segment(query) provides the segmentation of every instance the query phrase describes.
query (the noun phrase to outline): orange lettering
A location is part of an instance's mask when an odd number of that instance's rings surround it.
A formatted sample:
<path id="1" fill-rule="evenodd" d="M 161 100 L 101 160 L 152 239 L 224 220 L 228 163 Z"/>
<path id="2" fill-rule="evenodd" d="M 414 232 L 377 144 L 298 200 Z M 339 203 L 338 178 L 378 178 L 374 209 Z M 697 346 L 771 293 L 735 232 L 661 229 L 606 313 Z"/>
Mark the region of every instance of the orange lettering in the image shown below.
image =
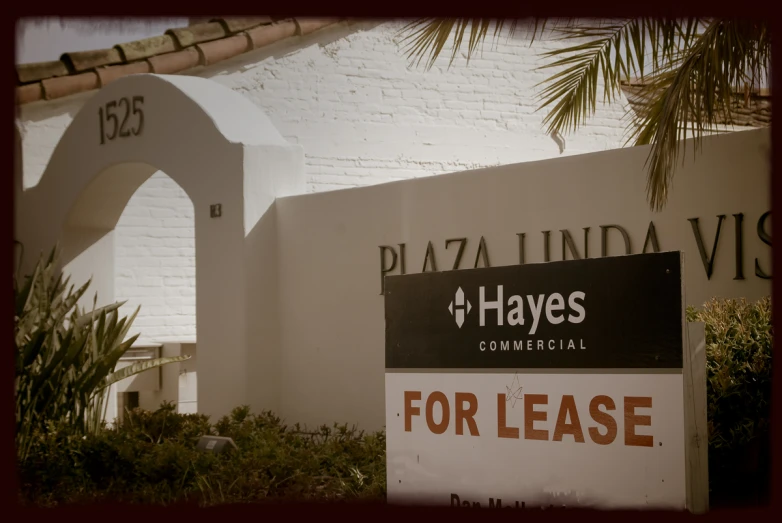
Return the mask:
<path id="1" fill-rule="evenodd" d="M 430 394 L 426 403 L 426 421 L 428 426 L 432 433 L 437 434 L 442 434 L 447 430 L 450 419 L 450 407 L 446 396 L 442 392 L 436 391 Z M 434 422 L 433 413 L 433 407 L 436 402 L 441 403 L 442 417 L 441 422 L 438 424 Z"/>
<path id="2" fill-rule="evenodd" d="M 553 437 L 553 441 L 562 441 L 563 434 L 571 434 L 576 442 L 584 443 L 585 442 L 573 395 L 565 395 L 562 399 Z M 566 423 L 568 413 L 570 416 L 571 423 Z"/>
<path id="3" fill-rule="evenodd" d="M 615 410 L 615 403 L 610 397 L 603 395 L 594 397 L 590 403 L 589 411 L 593 420 L 606 427 L 607 431 L 606 435 L 601 435 L 597 427 L 590 427 L 588 431 L 593 442 L 600 445 L 607 445 L 611 443 L 615 440 L 617 433 L 617 424 L 613 417 L 609 414 L 601 411 L 598 407 L 601 405 L 605 406 L 607 410 Z"/>
<path id="4" fill-rule="evenodd" d="M 506 395 L 501 393 L 497 395 L 498 419 L 498 437 L 502 438 L 517 439 L 519 438 L 519 428 L 515 427 L 506 427 L 507 420 L 506 411 Z"/>
<path id="5" fill-rule="evenodd" d="M 534 405 L 539 404 L 547 404 L 547 395 L 531 394 L 524 394 L 524 412 L 525 418 L 524 422 L 525 434 L 525 439 L 532 440 L 537 440 L 548 441 L 548 431 L 544 430 L 534 429 L 534 421 L 547 421 L 547 413 L 544 411 L 534 411 Z"/>
<path id="6" fill-rule="evenodd" d="M 412 415 L 420 415 L 420 407 L 412 407 L 412 401 L 421 401 L 421 391 L 405 391 L 404 394 L 405 431 L 411 432 L 412 428 Z"/>
<path id="7" fill-rule="evenodd" d="M 651 416 L 647 415 L 636 415 L 634 412 L 635 408 L 652 408 L 652 397 L 624 397 L 624 404 L 625 430 L 625 445 L 632 446 L 653 447 L 653 436 L 639 435 L 635 434 L 635 426 L 651 426 Z"/>
<path id="8" fill-rule="evenodd" d="M 478 405 L 477 399 L 475 395 L 471 393 L 461 393 L 457 392 L 455 395 L 456 409 L 456 435 L 463 435 L 463 430 L 464 422 L 466 422 L 471 436 L 479 436 L 479 432 L 474 417 L 477 411 Z M 464 410 L 465 401 L 470 406 Z"/>

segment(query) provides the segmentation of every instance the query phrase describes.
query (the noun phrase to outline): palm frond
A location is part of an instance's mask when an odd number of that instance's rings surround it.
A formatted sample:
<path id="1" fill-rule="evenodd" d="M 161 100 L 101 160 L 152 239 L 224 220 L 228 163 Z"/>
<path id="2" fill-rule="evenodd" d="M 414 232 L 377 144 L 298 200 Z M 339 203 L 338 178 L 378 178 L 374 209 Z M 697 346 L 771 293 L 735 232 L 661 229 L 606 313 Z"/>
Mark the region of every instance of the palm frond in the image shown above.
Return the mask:
<path id="1" fill-rule="evenodd" d="M 751 21 L 720 19 L 712 22 L 689 49 L 670 62 L 668 69 L 658 72 L 646 86 L 651 104 L 645 113 L 637 117 L 631 129 L 630 141 L 637 145 L 653 144 L 647 162 L 647 193 L 651 207 L 659 211 L 667 201 L 670 185 L 680 153 L 680 148 L 688 136 L 693 139 L 694 153 L 699 152 L 704 134 L 714 129 L 720 120 L 731 121 L 731 107 L 736 104 L 735 92 L 740 91 L 768 71 L 770 64 L 770 35 L 766 24 Z"/>
<path id="2" fill-rule="evenodd" d="M 554 105 L 543 121 L 548 133 L 564 134 L 578 129 L 596 110 L 599 87 L 603 89 L 603 101 L 610 103 L 620 96 L 622 80 L 628 81 L 633 76 L 644 77 L 647 65 L 653 75 L 667 67 L 676 56 L 690 48 L 698 37 L 698 20 L 650 19 L 613 19 L 593 25 L 580 24 L 555 29 L 560 39 L 566 41 L 576 39 L 580 41 L 563 48 L 542 53 L 544 58 L 557 58 L 537 69 L 564 68 L 539 84 L 549 84 L 538 94 L 541 104 L 538 110 Z"/>
<path id="3" fill-rule="evenodd" d="M 622 83 L 634 77 L 649 78 L 644 89 L 649 108 L 641 114 L 630 115 L 628 142 L 636 145 L 653 144 L 647 163 L 647 190 L 651 207 L 659 210 L 665 203 L 675 163 L 679 157 L 679 143 L 689 137 L 694 138 L 696 152 L 705 131 L 714 131 L 717 116 L 729 122 L 733 91 L 756 83 L 760 78 L 767 78 L 770 65 L 770 34 L 766 23 L 736 20 L 689 18 L 683 20 L 659 18 L 615 19 L 595 22 L 575 19 L 551 20 L 535 18 L 530 44 L 549 26 L 561 41 L 572 43 L 562 48 L 543 53 L 542 57 L 555 60 L 538 69 L 561 69 L 537 86 L 545 85 L 539 95 L 540 109 L 551 108 L 542 122 L 552 136 L 574 131 L 596 112 L 599 89 L 603 89 L 603 102 L 611 103 L 621 96 Z M 495 41 L 508 23 L 510 37 L 522 20 L 462 19 L 458 18 L 442 19 L 431 18 L 412 21 L 399 32 L 406 33 L 408 57 L 419 65 L 426 58 L 426 67 L 431 68 L 448 43 L 453 38 L 450 67 L 467 40 L 466 58 L 468 63 L 487 37 L 491 24 L 495 25 Z"/>
<path id="4" fill-rule="evenodd" d="M 404 44 L 410 64 L 417 67 L 426 58 L 425 70 L 431 69 L 441 54 L 449 40 L 453 38 L 449 69 L 464 46 L 466 34 L 467 36 L 466 60 L 468 64 L 471 59 L 485 41 L 492 25 L 494 26 L 493 36 L 495 43 L 505 31 L 509 39 L 515 34 L 523 20 L 512 19 L 458 18 L 426 18 L 413 20 L 399 30 L 400 43 Z M 551 27 L 568 26 L 573 23 L 573 19 L 549 20 L 538 18 L 527 20 L 532 25 L 530 46 L 535 38 L 543 34 L 547 26 Z"/>

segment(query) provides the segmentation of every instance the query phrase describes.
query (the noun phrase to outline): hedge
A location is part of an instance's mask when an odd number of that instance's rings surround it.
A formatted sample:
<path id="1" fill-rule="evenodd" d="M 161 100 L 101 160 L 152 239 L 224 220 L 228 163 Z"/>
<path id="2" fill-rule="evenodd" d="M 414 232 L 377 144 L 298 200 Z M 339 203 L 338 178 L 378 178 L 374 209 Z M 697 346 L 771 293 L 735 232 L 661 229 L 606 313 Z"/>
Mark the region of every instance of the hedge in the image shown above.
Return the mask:
<path id="1" fill-rule="evenodd" d="M 707 385 L 707 412 L 709 435 L 709 476 L 712 505 L 731 504 L 764 504 L 768 502 L 770 477 L 769 438 L 773 333 L 771 299 L 766 297 L 756 302 L 728 299 L 712 299 L 699 309 L 687 308 L 687 320 L 705 322 L 706 332 Z"/>
<path id="2" fill-rule="evenodd" d="M 297 425 L 288 428 L 272 413 L 251 414 L 248 407 L 239 407 L 212 426 L 205 415 L 176 413 L 173 404 L 165 404 L 155 412 L 136 409 L 128 413 L 118 429 L 106 429 L 95 435 L 76 435 L 66 427 L 52 427 L 35 438 L 30 456 L 21 466 L 22 503 L 40 506 L 107 501 L 165 504 L 180 502 L 198 503 L 203 506 L 277 499 L 316 500 L 383 499 L 385 495 L 385 438 L 383 432 L 366 434 L 344 425 L 325 426 L 316 431 L 304 431 Z M 198 451 L 196 444 L 202 434 L 228 436 L 234 440 L 239 450 L 217 455 Z"/>
<path id="3" fill-rule="evenodd" d="M 364 433 L 344 425 L 325 426 L 311 432 L 297 425 L 287 426 L 271 412 L 254 414 L 242 406 L 212 425 L 204 415 L 175 413 L 175 406 L 166 403 L 154 413 L 137 409 L 127 413 L 121 425 L 84 436 L 65 425 L 46 424 L 46 428 L 35 433 L 28 458 L 20 464 L 21 502 L 39 506 L 106 501 L 165 504 L 185 502 L 209 505 L 289 499 L 306 500 L 384 500 L 386 489 L 385 432 Z M 769 463 L 768 455 L 771 384 L 771 302 L 768 298 L 752 303 L 741 300 L 712 300 L 699 309 L 688 308 L 688 320 L 706 322 L 706 338 L 711 506 L 759 504 L 768 501 Z M 219 456 L 200 452 L 195 447 L 202 434 L 230 436 L 239 449 Z"/>

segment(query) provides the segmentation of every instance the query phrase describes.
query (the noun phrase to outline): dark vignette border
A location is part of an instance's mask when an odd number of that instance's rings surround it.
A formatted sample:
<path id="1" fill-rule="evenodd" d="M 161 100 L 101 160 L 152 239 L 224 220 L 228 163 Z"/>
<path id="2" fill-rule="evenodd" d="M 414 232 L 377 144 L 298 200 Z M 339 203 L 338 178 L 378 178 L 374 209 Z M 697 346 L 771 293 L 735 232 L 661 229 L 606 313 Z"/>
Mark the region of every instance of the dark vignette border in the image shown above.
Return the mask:
<path id="1" fill-rule="evenodd" d="M 233 2 L 232 12 L 243 15 L 334 16 L 375 18 L 445 16 L 497 17 L 562 16 L 598 17 L 605 16 L 681 16 L 688 15 L 774 17 L 773 30 L 776 34 L 780 25 L 770 9 L 762 11 L 764 4 L 749 6 L 729 2 L 719 3 L 706 0 L 681 0 L 644 3 L 610 0 L 587 3 L 576 0 L 561 0 L 557 2 L 488 2 L 470 3 L 398 1 L 391 4 L 351 1 L 325 3 L 300 0 L 297 10 L 286 4 L 282 8 L 285 12 L 277 12 L 272 5 L 243 0 Z M 167 9 L 171 4 L 157 2 L 128 4 L 90 2 L 65 4 L 42 0 L 38 2 L 10 3 L 11 16 L 3 17 L 7 74 L 11 78 L 6 87 L 8 123 L 2 133 L 7 136 L 2 142 L 12 150 L 6 158 L 13 174 L 17 153 L 11 121 L 16 112 L 14 97 L 15 26 L 19 17 L 30 16 L 112 16 L 215 16 L 208 3 L 202 6 L 194 3 L 187 9 Z M 218 514 L 224 518 L 250 520 L 278 515 L 287 519 L 311 516 L 313 520 L 331 516 L 346 518 L 375 517 L 397 520 L 412 517 L 431 520 L 443 516 L 455 521 L 507 519 L 505 512 L 489 511 L 457 511 L 447 508 L 398 508 L 375 503 L 316 505 L 297 503 L 237 506 L 203 509 L 194 513 L 213 517 Z M 3 432 L 6 446 L 2 469 L 7 476 L 5 491 L 8 508 L 18 508 L 18 503 L 13 430 L 13 366 L 9 357 L 5 367 L 7 382 L 4 419 L 9 427 Z M 570 522 L 595 515 L 604 521 L 658 521 L 662 515 L 655 512 L 599 512 L 580 510 L 556 511 L 526 512 L 524 518 L 557 518 Z M 713 511 L 702 517 L 708 520 L 722 519 L 733 522 L 739 517 L 770 516 L 782 502 L 782 480 L 779 476 L 782 452 L 772 452 L 773 463 L 771 504 L 768 508 L 742 511 Z M 55 515 L 82 514 L 113 520 L 121 516 L 137 518 L 143 514 L 160 514 L 163 509 L 152 507 L 121 507 L 110 504 L 56 509 Z M 782 183 L 774 177 L 782 160 L 782 148 L 773 146 L 780 144 L 780 129 L 772 127 L 772 208 L 780 198 Z M 772 411 L 772 437 L 782 433 L 779 395 L 782 370 L 774 370 Z M 13 237 L 14 176 L 7 176 L 7 190 L 0 192 L 7 203 L 2 208 L 6 231 Z M 3 263 L 4 271 L 9 277 L 13 267 L 13 245 L 9 238 Z M 13 331 L 11 299 L 4 304 L 9 339 Z M 782 231 L 782 219 L 775 212 L 772 216 L 772 229 Z M 772 69 L 772 86 L 781 84 L 780 67 Z M 777 254 L 778 246 L 772 246 L 774 270 L 779 272 L 780 258 Z M 692 515 L 669 512 L 665 517 L 680 521 Z M 773 45 L 773 56 L 781 56 L 782 44 L 777 38 Z M 779 279 L 772 283 L 772 300 L 782 289 Z M 775 315 L 773 325 L 777 331 L 782 320 Z"/>

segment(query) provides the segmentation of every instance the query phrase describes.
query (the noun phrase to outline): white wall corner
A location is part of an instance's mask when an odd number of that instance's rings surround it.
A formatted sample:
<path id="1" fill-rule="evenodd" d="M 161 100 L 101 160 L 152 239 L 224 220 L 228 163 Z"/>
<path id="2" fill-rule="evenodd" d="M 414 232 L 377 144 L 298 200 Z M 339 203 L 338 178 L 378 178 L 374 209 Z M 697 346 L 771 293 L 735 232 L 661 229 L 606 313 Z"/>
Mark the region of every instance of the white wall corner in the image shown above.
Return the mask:
<path id="1" fill-rule="evenodd" d="M 244 153 L 244 205 L 245 235 L 249 235 L 253 228 L 264 215 L 277 197 L 290 196 L 306 193 L 304 150 L 302 146 L 293 144 L 283 146 L 273 145 L 247 145 L 243 147 Z"/>

